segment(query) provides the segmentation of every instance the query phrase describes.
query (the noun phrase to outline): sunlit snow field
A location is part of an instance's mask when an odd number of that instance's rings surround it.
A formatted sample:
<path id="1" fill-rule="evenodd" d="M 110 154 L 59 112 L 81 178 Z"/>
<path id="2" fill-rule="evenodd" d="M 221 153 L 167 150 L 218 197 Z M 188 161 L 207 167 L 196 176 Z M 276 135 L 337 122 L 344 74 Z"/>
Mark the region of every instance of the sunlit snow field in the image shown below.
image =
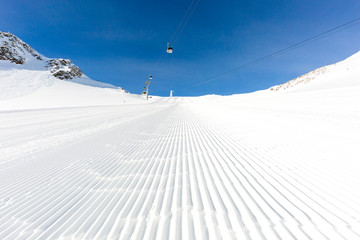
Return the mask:
<path id="1" fill-rule="evenodd" d="M 278 91 L 265 90 L 253 93 L 228 96 L 177 97 L 169 98 L 154 97 L 149 101 L 121 90 L 86 86 L 71 82 L 56 80 L 20 97 L 7 98 L 0 101 L 0 239 L 360 239 L 360 86 L 359 57 L 353 57 L 338 68 L 309 82 Z"/>

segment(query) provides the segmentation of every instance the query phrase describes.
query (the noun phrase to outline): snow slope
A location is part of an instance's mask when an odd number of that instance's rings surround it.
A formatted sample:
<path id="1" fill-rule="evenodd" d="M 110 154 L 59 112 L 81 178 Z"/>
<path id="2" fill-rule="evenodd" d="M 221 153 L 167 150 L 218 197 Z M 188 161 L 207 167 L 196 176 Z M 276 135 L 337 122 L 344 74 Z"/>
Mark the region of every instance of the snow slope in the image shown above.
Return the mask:
<path id="1" fill-rule="evenodd" d="M 144 102 L 144 99 L 137 95 L 127 93 L 126 91 L 119 87 L 89 79 L 81 70 L 68 59 L 53 59 L 43 56 L 13 34 L 9 33 L 0 32 L 0 111 L 32 109 L 68 107 L 110 105 L 115 105 L 127 103 L 137 103 Z"/>
<path id="2" fill-rule="evenodd" d="M 242 96 L 160 99 L 150 104 L 34 110 L 2 113 L 0 120 L 0 239 L 260 239 L 358 239 L 360 235 L 359 185 L 360 129 L 360 92 L 358 88 L 353 93 L 328 91 L 282 95 L 279 99 L 273 95 Z M 333 99 L 338 105 L 321 108 L 326 99 Z M 340 105 L 348 107 L 337 114 Z"/>
<path id="3" fill-rule="evenodd" d="M 0 111 L 6 111 L 30 109 L 55 108 L 89 106 L 112 105 L 127 104 L 144 103 L 145 100 L 140 96 L 128 93 L 126 91 L 119 88 L 95 87 L 75 83 L 68 81 L 64 81 L 53 79 L 47 80 L 50 82 L 49 85 L 42 86 L 36 85 L 38 83 L 44 84 L 48 83 L 44 79 L 41 79 L 37 82 L 33 88 L 37 87 L 37 90 L 25 96 L 4 100 L 0 100 Z M 29 89 L 31 85 L 27 85 L 25 89 Z M 30 81 L 35 81 L 38 79 L 35 78 Z M 39 77 L 38 73 L 34 74 Z M 49 77 L 45 74 L 45 78 Z M 18 89 L 16 85 L 14 88 Z"/>
<path id="4" fill-rule="evenodd" d="M 316 90 L 321 90 L 333 88 L 349 87 L 356 86 L 360 86 L 360 51 L 352 56 L 340 62 L 327 66 L 320 68 L 292 80 L 283 84 L 275 86 L 270 88 L 270 90 L 275 91 L 283 92 L 284 91 L 290 92 L 294 92 Z"/>
<path id="5" fill-rule="evenodd" d="M 141 103 L 145 102 L 141 96 L 128 93 L 120 87 L 116 87 L 112 85 L 94 81 L 86 77 L 79 78 L 72 80 L 59 80 L 52 76 L 46 71 L 22 69 L 0 70 L 0 111 L 51 108 L 87 106 L 110 105 Z"/>
<path id="6" fill-rule="evenodd" d="M 230 96 L 208 96 L 188 98 L 156 98 L 148 103 L 121 90 L 85 78 L 73 80 L 58 80 L 48 74 L 41 75 L 38 69 L 7 68 L 0 79 L 16 85 L 7 89 L 2 85 L 3 94 L 11 93 L 13 97 L 0 100 L 0 152 L 0 239 L 337 239 L 360 239 L 360 147 L 360 94 L 359 53 L 325 71 L 316 71 L 280 87 L 277 92 L 269 90 Z M 34 74 L 26 84 L 20 78 Z M 122 104 L 125 97 L 132 104 Z"/>

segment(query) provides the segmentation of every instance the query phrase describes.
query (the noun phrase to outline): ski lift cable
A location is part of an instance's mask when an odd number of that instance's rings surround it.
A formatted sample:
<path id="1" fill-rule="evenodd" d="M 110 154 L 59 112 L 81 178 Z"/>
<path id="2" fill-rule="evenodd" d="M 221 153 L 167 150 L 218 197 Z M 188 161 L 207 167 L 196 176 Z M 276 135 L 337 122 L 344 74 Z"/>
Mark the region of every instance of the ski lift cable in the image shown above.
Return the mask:
<path id="1" fill-rule="evenodd" d="M 178 38 L 189 21 L 189 20 L 198 4 L 200 0 L 192 0 L 188 8 L 178 25 L 175 32 L 173 34 L 168 44 L 174 41 L 175 42 Z M 157 59 L 156 64 L 159 64 L 162 60 L 164 56 L 166 56 L 167 49 L 162 52 L 161 56 Z M 175 41 L 174 39 L 175 37 Z M 169 49 L 169 46 L 168 47 Z"/>
<path id="2" fill-rule="evenodd" d="M 162 53 L 162 55 L 157 59 L 156 64 L 160 63 L 166 53 L 166 51 L 165 49 Z"/>
<path id="3" fill-rule="evenodd" d="M 267 60 L 278 55 L 303 46 L 309 43 L 320 39 L 332 33 L 340 31 L 345 29 L 345 27 L 350 27 L 350 25 L 354 25 L 360 21 L 360 18 L 356 18 L 358 19 L 355 19 L 340 25 L 321 33 L 304 40 L 290 46 L 282 49 L 270 54 L 247 63 L 228 70 L 208 78 L 183 88 L 184 89 L 190 88 L 204 84 L 212 81 L 237 70 L 243 69 L 256 64 Z"/>
<path id="4" fill-rule="evenodd" d="M 173 42 L 172 41 L 180 28 L 180 27 L 183 23 L 185 19 L 193 5 L 195 1 L 196 0 L 192 0 L 192 1 L 189 6 L 187 10 L 179 23 L 176 29 L 176 30 L 171 37 L 169 42 Z"/>
<path id="5" fill-rule="evenodd" d="M 200 0 L 197 0 L 197 1 L 192 9 L 190 13 L 185 21 L 185 22 L 182 26 L 181 30 L 178 33 L 176 37 L 173 41 L 173 46 L 177 40 L 188 23 L 191 17 L 198 5 Z"/>
<path id="6" fill-rule="evenodd" d="M 168 45 L 167 49 L 163 51 L 161 55 L 157 60 L 155 63 L 155 65 L 157 65 L 163 60 L 164 56 L 167 57 L 167 54 L 165 53 L 172 53 L 172 49 L 169 45 L 173 40 L 175 37 L 175 41 L 176 41 L 189 21 L 189 20 L 198 4 L 200 0 L 192 0 L 184 15 L 178 25 L 175 32 L 173 34 L 168 43 Z M 180 29 L 180 33 L 179 31 Z"/>

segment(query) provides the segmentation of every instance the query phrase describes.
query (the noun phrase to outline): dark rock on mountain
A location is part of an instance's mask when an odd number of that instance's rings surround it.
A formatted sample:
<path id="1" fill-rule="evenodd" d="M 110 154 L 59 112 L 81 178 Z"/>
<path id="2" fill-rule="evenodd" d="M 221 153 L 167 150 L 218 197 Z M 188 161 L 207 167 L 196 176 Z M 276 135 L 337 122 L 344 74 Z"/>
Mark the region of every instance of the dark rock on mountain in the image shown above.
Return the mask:
<path id="1" fill-rule="evenodd" d="M 68 59 L 54 59 L 46 58 L 16 36 L 10 33 L 0 32 L 0 60 L 3 60 L 22 65 L 27 66 L 25 65 L 29 63 L 35 61 L 40 66 L 50 71 L 51 74 L 55 77 L 62 80 L 67 79 L 71 79 L 81 77 L 83 74 L 79 67 L 72 63 L 72 61 Z"/>
<path id="2" fill-rule="evenodd" d="M 52 74 L 56 77 L 63 80 L 64 79 L 71 79 L 79 77 L 81 77 L 83 73 L 77 66 L 73 64 L 71 60 L 67 59 L 52 59 L 48 61 L 47 62 L 46 68 L 49 69 Z"/>

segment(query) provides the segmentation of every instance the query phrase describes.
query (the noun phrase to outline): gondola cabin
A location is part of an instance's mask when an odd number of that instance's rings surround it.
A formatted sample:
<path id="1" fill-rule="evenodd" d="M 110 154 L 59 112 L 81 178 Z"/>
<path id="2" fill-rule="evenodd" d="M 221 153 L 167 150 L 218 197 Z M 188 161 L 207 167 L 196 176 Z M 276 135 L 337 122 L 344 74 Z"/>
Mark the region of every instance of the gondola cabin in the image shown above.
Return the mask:
<path id="1" fill-rule="evenodd" d="M 167 53 L 173 53 L 173 48 L 169 47 L 167 49 Z"/>
<path id="2" fill-rule="evenodd" d="M 167 45 L 167 53 L 171 53 L 169 54 L 173 53 L 173 48 L 169 46 L 169 42 Z"/>

